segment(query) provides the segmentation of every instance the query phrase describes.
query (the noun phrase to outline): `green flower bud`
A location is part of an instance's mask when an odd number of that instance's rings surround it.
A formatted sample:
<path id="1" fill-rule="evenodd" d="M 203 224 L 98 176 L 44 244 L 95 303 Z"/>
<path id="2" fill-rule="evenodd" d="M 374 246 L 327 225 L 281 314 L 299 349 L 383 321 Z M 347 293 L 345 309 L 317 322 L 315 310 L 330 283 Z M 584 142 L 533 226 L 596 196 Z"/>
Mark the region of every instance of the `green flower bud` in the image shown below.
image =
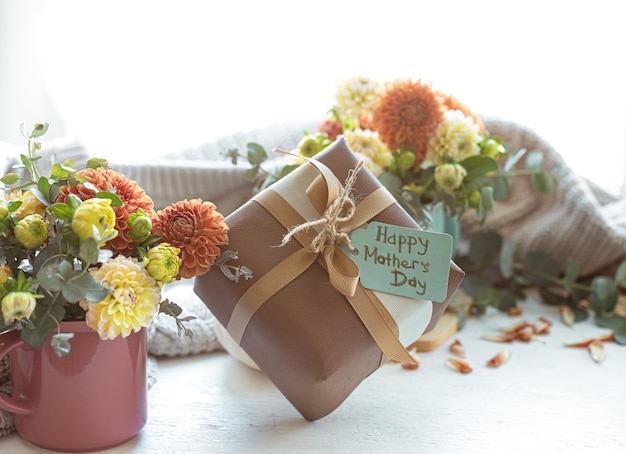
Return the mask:
<path id="1" fill-rule="evenodd" d="M 49 233 L 48 230 L 49 222 L 44 219 L 40 214 L 31 214 L 18 221 L 14 228 L 14 234 L 19 243 L 28 249 L 35 249 L 43 244 L 48 238 Z"/>
<path id="2" fill-rule="evenodd" d="M 132 240 L 136 243 L 141 243 L 147 239 L 151 232 L 152 228 L 152 222 L 150 218 L 146 216 L 142 215 L 137 215 L 137 216 L 129 218 L 128 223 L 130 227 L 129 235 Z"/>
<path id="3" fill-rule="evenodd" d="M 26 291 L 13 291 L 4 296 L 1 302 L 1 307 L 5 325 L 11 324 L 14 320 L 28 319 L 36 308 L 36 298 L 34 294 Z"/>
<path id="4" fill-rule="evenodd" d="M 297 146 L 297 153 L 301 156 L 308 157 L 306 158 L 311 158 L 317 154 L 320 150 L 319 148 L 319 144 L 315 136 L 309 135 L 302 138 L 299 142 Z"/>
<path id="5" fill-rule="evenodd" d="M 4 200 L 0 200 L 0 222 L 4 220 L 8 215 L 9 211 L 7 202 Z"/>
<path id="6" fill-rule="evenodd" d="M 439 165 L 435 170 L 435 174 L 434 175 L 436 183 L 446 192 L 452 192 L 462 185 L 463 180 L 467 173 L 464 167 L 459 164 L 448 163 Z"/>
<path id="7" fill-rule="evenodd" d="M 71 223 L 71 228 L 81 241 L 90 238 L 94 238 L 98 242 L 101 247 L 106 242 L 116 237 L 118 233 L 115 229 L 116 216 L 114 211 L 111 207 L 111 199 L 92 198 L 82 202 L 75 211 Z"/>
<path id="8" fill-rule="evenodd" d="M 150 249 L 147 255 L 143 260 L 144 265 L 150 276 L 160 284 L 172 282 L 178 274 L 182 260 L 179 256 L 180 252 L 179 248 L 173 247 L 166 243 L 162 243 Z"/>
<path id="9" fill-rule="evenodd" d="M 475 189 L 471 191 L 470 191 L 467 197 L 469 206 L 473 208 L 477 208 L 478 207 L 481 196 L 481 194 L 479 190 Z"/>
<path id="10" fill-rule="evenodd" d="M 480 154 L 487 156 L 497 159 L 505 155 L 506 151 L 505 147 L 497 141 L 493 139 L 488 139 L 482 149 Z"/>

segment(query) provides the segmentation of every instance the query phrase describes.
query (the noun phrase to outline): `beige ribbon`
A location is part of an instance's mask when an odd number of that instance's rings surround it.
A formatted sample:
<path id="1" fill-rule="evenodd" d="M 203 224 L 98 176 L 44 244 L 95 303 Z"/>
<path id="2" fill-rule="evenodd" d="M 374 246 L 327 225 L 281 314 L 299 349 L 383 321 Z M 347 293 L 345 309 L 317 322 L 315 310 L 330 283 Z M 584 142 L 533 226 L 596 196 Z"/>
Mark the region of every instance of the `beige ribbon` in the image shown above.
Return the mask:
<path id="1" fill-rule="evenodd" d="M 384 306 L 373 293 L 359 285 L 359 269 L 340 247 L 335 247 L 338 241 L 352 248 L 348 234 L 394 203 L 395 199 L 382 187 L 355 204 L 349 195 L 362 163 L 349 173 L 345 186 L 340 183 L 330 169 L 317 160 L 307 161 L 317 169 L 325 184 L 312 184 L 313 189 L 307 192 L 313 205 L 326 207 L 319 220 L 307 222 L 276 192 L 269 188 L 256 195 L 253 199 L 259 203 L 289 231 L 285 237 L 283 243 L 295 238 L 303 247 L 289 256 L 260 278 L 239 298 L 227 325 L 227 330 L 236 342 L 240 343 L 248 323 L 258 308 L 285 286 L 305 271 L 316 261 L 327 270 L 332 285 L 346 297 L 386 357 L 391 360 L 415 362 L 398 339 L 397 326 Z M 315 226 L 321 230 L 315 234 L 310 231 Z"/>

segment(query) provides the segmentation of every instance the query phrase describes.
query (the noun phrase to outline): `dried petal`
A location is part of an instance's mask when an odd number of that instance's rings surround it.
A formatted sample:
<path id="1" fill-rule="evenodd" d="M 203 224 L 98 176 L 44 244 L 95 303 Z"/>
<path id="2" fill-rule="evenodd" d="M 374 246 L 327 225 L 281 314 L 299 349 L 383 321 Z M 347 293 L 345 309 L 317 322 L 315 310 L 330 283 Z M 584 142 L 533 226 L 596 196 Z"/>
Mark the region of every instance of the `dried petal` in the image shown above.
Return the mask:
<path id="1" fill-rule="evenodd" d="M 506 362 L 510 357 L 512 353 L 508 350 L 502 350 L 495 356 L 486 362 L 488 367 L 496 368 L 500 366 Z"/>
<path id="2" fill-rule="evenodd" d="M 527 321 L 523 321 L 508 327 L 501 328 L 498 330 L 504 333 L 514 333 L 523 330 L 529 326 L 532 326 Z"/>
<path id="3" fill-rule="evenodd" d="M 533 326 L 529 325 L 514 333 L 515 335 L 515 340 L 516 340 L 524 342 L 529 342 L 533 339 L 535 334 L 535 330 Z"/>
<path id="4" fill-rule="evenodd" d="M 544 335 L 549 334 L 549 330 L 552 325 L 552 322 L 543 317 L 539 317 L 535 323 L 534 326 L 534 333 L 538 335 Z"/>
<path id="5" fill-rule="evenodd" d="M 418 355 L 417 354 L 415 349 L 411 349 L 409 352 L 410 356 L 414 359 L 415 363 L 407 362 L 409 361 L 403 362 L 401 364 L 402 368 L 406 369 L 407 370 L 416 370 L 419 368 L 420 364 L 420 359 Z"/>
<path id="6" fill-rule="evenodd" d="M 513 342 L 515 339 L 515 335 L 503 334 L 484 334 L 482 337 L 483 339 L 494 342 L 509 343 Z"/>
<path id="7" fill-rule="evenodd" d="M 446 362 L 447 365 L 452 368 L 461 373 L 466 374 L 472 372 L 472 369 L 468 362 L 459 359 L 453 358 L 449 358 Z"/>
<path id="8" fill-rule="evenodd" d="M 603 342 L 607 342 L 614 341 L 614 337 L 613 332 L 609 332 L 609 333 L 604 335 L 592 338 L 587 339 L 582 341 L 570 343 L 565 344 L 566 347 L 581 348 L 589 348 L 592 343 L 598 341 Z"/>
<path id="9" fill-rule="evenodd" d="M 449 348 L 450 352 L 462 358 L 466 358 L 466 355 L 464 347 L 461 342 L 457 339 L 456 338 L 452 344 L 451 344 Z"/>
<path id="10" fill-rule="evenodd" d="M 570 326 L 570 327 L 574 325 L 575 321 L 575 317 L 573 309 L 569 306 L 565 305 L 561 305 L 559 308 L 561 319 L 565 325 Z"/>
<path id="11" fill-rule="evenodd" d="M 523 311 L 520 307 L 515 306 L 508 309 L 507 313 L 508 315 L 513 317 L 522 315 Z"/>
<path id="12" fill-rule="evenodd" d="M 593 360 L 597 363 L 601 363 L 605 359 L 606 355 L 603 342 L 598 340 L 594 340 L 594 341 L 590 343 L 588 349 Z"/>

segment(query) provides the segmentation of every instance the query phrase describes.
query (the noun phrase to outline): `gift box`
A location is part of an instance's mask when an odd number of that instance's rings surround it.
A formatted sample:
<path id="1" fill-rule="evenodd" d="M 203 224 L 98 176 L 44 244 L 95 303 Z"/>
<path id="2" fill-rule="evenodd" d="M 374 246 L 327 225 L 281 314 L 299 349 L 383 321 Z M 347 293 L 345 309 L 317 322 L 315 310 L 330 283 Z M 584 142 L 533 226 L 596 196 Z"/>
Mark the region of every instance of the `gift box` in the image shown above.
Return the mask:
<path id="1" fill-rule="evenodd" d="M 411 361 L 405 347 L 433 328 L 463 279 L 464 272 L 450 260 L 446 294 L 441 301 L 433 302 L 366 289 L 358 280 L 358 268 L 344 247 L 339 247 L 333 239 L 349 237 L 354 230 L 374 221 L 397 226 L 419 229 L 416 223 L 400 206 L 373 174 L 363 167 L 355 173 L 360 165 L 344 139 L 340 138 L 313 159 L 262 191 L 225 219 L 230 228 L 228 249 L 238 253 L 239 263 L 252 269 L 253 279 L 236 282 L 227 279 L 217 267 L 196 279 L 194 290 L 232 337 L 306 420 L 315 420 L 327 415 L 337 408 L 364 379 L 388 361 Z M 331 229 L 321 221 L 346 193 L 354 203 L 352 211 L 340 206 Z M 320 249 L 320 233 L 332 230 L 330 242 L 327 234 Z"/>

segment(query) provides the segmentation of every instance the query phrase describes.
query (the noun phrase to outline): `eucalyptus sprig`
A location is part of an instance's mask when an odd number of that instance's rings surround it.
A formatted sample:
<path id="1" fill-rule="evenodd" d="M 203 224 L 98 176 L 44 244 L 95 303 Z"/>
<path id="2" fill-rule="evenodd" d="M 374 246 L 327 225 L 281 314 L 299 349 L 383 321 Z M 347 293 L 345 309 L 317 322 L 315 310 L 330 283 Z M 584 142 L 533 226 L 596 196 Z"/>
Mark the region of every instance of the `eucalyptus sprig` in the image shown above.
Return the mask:
<path id="1" fill-rule="evenodd" d="M 458 255 L 455 260 L 467 274 L 461 288 L 471 297 L 471 312 L 478 314 L 484 313 L 489 306 L 505 311 L 517 306 L 520 302 L 526 299 L 526 289 L 536 288 L 543 303 L 547 304 L 567 307 L 573 312 L 575 321 L 579 322 L 593 316 L 596 324 L 613 330 L 616 342 L 626 345 L 626 318 L 615 312 L 621 290 L 626 290 L 626 261 L 621 263 L 614 275 L 579 276 L 579 262 L 571 258 L 567 261 L 564 271 L 556 259 L 544 252 L 531 252 L 516 260 L 515 243 L 511 238 L 506 239 L 494 232 L 482 232 L 471 238 L 467 253 Z"/>

